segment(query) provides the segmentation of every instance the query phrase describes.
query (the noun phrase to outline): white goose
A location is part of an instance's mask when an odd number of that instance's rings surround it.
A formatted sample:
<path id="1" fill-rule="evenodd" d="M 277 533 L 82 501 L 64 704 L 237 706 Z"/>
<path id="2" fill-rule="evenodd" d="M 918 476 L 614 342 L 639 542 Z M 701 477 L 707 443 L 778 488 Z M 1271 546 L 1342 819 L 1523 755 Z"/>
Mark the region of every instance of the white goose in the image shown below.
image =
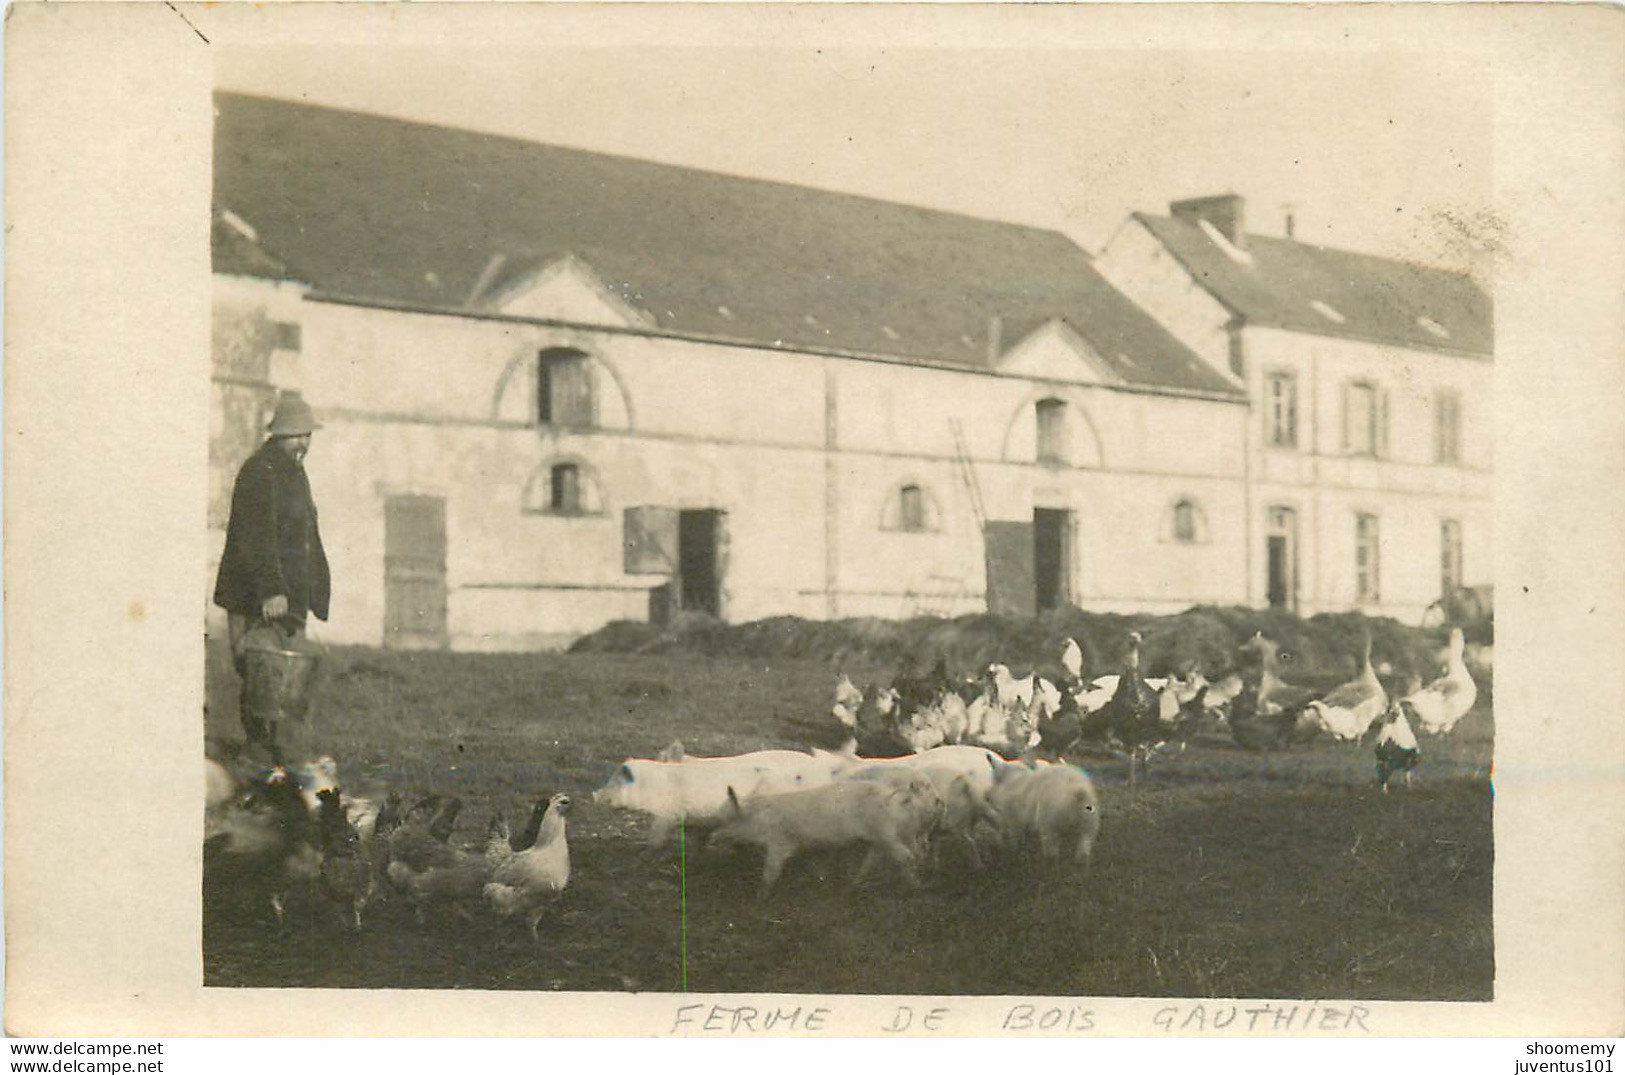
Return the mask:
<path id="1" fill-rule="evenodd" d="M 1309 703 L 1307 708 L 1314 712 L 1322 728 L 1338 740 L 1347 741 L 1359 739 L 1386 710 L 1389 700 L 1371 664 L 1371 640 L 1368 628 L 1363 633 L 1362 662 L 1359 677 L 1335 688 L 1325 696 Z"/>
<path id="2" fill-rule="evenodd" d="M 1444 674 L 1426 686 L 1402 699 L 1401 704 L 1420 730 L 1433 735 L 1446 734 L 1472 708 L 1477 696 L 1477 687 L 1464 662 L 1464 637 L 1460 628 L 1453 628 L 1450 635 L 1449 648 Z"/>

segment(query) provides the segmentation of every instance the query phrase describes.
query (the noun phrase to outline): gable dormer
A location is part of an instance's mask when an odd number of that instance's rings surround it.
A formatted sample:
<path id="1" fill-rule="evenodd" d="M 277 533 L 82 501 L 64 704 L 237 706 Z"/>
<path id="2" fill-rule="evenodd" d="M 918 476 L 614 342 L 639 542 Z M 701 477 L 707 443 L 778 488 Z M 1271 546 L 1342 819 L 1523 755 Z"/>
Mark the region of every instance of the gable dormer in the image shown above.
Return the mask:
<path id="1" fill-rule="evenodd" d="M 570 253 L 543 263 L 512 262 L 499 253 L 493 257 L 470 295 L 469 308 L 519 317 L 621 327 L 654 327 L 654 318 L 623 299 L 587 262 Z"/>
<path id="2" fill-rule="evenodd" d="M 995 367 L 1001 371 L 1043 381 L 1085 384 L 1122 384 L 1124 379 L 1084 338 L 1062 319 L 1051 318 L 1021 337 L 1010 347 L 994 357 Z"/>

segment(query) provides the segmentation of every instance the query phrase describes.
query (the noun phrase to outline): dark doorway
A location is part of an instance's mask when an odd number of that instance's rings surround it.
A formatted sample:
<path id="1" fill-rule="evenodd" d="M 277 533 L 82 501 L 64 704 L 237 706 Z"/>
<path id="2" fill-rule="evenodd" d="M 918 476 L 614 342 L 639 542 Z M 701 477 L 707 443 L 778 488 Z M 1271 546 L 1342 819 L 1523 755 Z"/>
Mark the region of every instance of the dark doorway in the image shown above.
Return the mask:
<path id="1" fill-rule="evenodd" d="M 706 613 L 721 618 L 722 511 L 709 509 L 680 511 L 678 521 L 678 576 L 676 580 L 679 607 L 685 611 Z"/>
<path id="2" fill-rule="evenodd" d="M 1267 600 L 1271 608 L 1294 612 L 1297 610 L 1297 583 L 1296 516 L 1293 510 L 1286 508 L 1275 508 L 1270 511 L 1267 541 Z"/>
<path id="3" fill-rule="evenodd" d="M 1033 517 L 1033 568 L 1036 609 L 1041 612 L 1063 607 L 1070 602 L 1071 549 L 1072 543 L 1072 513 L 1068 510 L 1036 508 Z"/>

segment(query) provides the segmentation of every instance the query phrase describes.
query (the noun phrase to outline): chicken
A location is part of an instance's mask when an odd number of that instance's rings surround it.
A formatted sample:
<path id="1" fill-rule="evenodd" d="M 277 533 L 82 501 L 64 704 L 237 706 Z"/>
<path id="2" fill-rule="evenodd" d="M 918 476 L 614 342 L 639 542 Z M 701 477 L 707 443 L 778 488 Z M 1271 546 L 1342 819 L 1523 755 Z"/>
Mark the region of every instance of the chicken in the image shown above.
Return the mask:
<path id="1" fill-rule="evenodd" d="M 1414 720 L 1416 729 L 1434 735 L 1447 733 L 1471 709 L 1477 698 L 1477 686 L 1466 666 L 1464 658 L 1465 644 L 1461 628 L 1453 628 L 1450 635 L 1447 661 L 1443 675 L 1425 687 L 1407 694 L 1401 701 L 1409 717 Z"/>
<path id="2" fill-rule="evenodd" d="M 320 870 L 321 856 L 315 841 L 311 817 L 296 785 L 284 768 L 278 767 L 250 783 L 241 798 L 223 805 L 209 822 L 204 845 L 204 873 L 207 880 L 268 897 L 279 928 L 284 924 L 287 899 L 296 890 L 312 891 Z"/>
<path id="3" fill-rule="evenodd" d="M 1372 724 L 1382 717 L 1388 706 L 1388 697 L 1371 664 L 1371 639 L 1369 627 L 1362 627 L 1362 655 L 1358 677 L 1335 688 L 1323 697 L 1309 702 L 1305 708 L 1314 714 L 1319 726 L 1340 741 L 1357 741 Z"/>
<path id="4" fill-rule="evenodd" d="M 571 801 L 567 795 L 560 793 L 537 805 L 536 818 L 543 810 L 533 843 L 515 852 L 504 839 L 501 846 L 509 852 L 493 864 L 489 880 L 483 887 L 483 898 L 497 914 L 504 917 L 524 916 L 533 941 L 538 941 L 538 924 L 548 909 L 564 890 L 571 876 L 565 817 Z"/>
<path id="5" fill-rule="evenodd" d="M 853 733 L 856 751 L 862 755 L 888 756 L 911 749 L 902 721 L 897 691 L 891 688 L 879 688 L 872 686 L 864 691 L 863 698 L 856 712 Z"/>
<path id="6" fill-rule="evenodd" d="M 1040 716 L 1037 722 L 1037 730 L 1039 737 L 1039 752 L 1049 756 L 1059 758 L 1068 750 L 1076 746 L 1084 734 L 1083 715 L 1076 696 L 1070 691 L 1062 691 L 1058 708 L 1053 716 Z"/>
<path id="7" fill-rule="evenodd" d="M 1061 663 L 1065 673 L 1063 686 L 1069 691 L 1083 685 L 1083 654 L 1081 648 L 1074 638 L 1069 638 L 1064 642 L 1061 658 Z"/>
<path id="8" fill-rule="evenodd" d="M 420 922 L 424 922 L 431 907 L 447 905 L 466 916 L 465 901 L 478 898 L 489 875 L 488 859 L 492 850 L 488 844 L 486 857 L 463 850 L 448 843 L 450 824 L 444 824 L 448 812 L 454 817 L 453 805 L 460 807 L 460 800 L 454 799 L 432 817 L 425 817 L 424 803 L 419 803 L 388 837 L 389 864 L 386 875 L 391 884 L 412 902 Z M 509 853 L 504 835 L 503 853 Z"/>
<path id="9" fill-rule="evenodd" d="M 1416 737 L 1401 703 L 1389 707 L 1378 719 L 1380 723 L 1375 749 L 1379 786 L 1386 795 L 1389 783 L 1394 773 L 1403 772 L 1407 788 L 1411 780 L 1411 773 L 1421 759 Z"/>
<path id="10" fill-rule="evenodd" d="M 318 829 L 321 854 L 320 887 L 323 895 L 346 911 L 346 923 L 360 933 L 362 911 L 374 892 L 376 881 L 374 864 L 369 858 L 359 832 L 347 817 L 339 788 L 324 788 L 318 794 Z"/>
<path id="11" fill-rule="evenodd" d="M 1165 740 L 1156 695 L 1139 673 L 1142 637 L 1138 632 L 1130 632 L 1128 655 L 1112 696 L 1100 712 L 1109 735 L 1121 745 L 1129 760 L 1131 784 L 1136 781 L 1136 760 L 1149 760 L 1149 755 Z"/>

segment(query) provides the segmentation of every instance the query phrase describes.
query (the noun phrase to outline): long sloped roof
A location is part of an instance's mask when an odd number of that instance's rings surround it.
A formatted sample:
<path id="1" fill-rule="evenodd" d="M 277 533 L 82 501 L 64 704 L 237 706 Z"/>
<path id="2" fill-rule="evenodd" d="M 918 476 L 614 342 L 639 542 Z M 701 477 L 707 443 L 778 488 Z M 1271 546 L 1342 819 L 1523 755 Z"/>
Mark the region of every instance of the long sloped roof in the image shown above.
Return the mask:
<path id="1" fill-rule="evenodd" d="M 1323 247 L 1280 237 L 1246 235 L 1244 255 L 1240 257 L 1194 219 L 1135 213 L 1134 217 L 1168 248 L 1194 278 L 1230 310 L 1255 323 L 1321 335 L 1348 337 L 1407 347 L 1489 356 L 1493 353 L 1492 301 L 1467 275 L 1407 262 Z"/>
<path id="2" fill-rule="evenodd" d="M 223 93 L 216 96 L 215 205 L 252 225 L 260 250 L 322 294 L 443 309 L 461 309 L 502 279 L 570 254 L 584 262 L 626 303 L 649 314 L 657 330 L 790 348 L 828 349 L 958 366 L 988 367 L 993 318 L 1001 318 L 1005 346 L 1015 342 L 1015 330 L 1059 318 L 1073 327 L 1133 387 L 1237 396 L 1239 388 L 1209 366 L 1100 275 L 1086 253 L 1060 233 L 867 198 L 270 99 Z M 242 266 L 216 243 L 216 270 Z"/>

